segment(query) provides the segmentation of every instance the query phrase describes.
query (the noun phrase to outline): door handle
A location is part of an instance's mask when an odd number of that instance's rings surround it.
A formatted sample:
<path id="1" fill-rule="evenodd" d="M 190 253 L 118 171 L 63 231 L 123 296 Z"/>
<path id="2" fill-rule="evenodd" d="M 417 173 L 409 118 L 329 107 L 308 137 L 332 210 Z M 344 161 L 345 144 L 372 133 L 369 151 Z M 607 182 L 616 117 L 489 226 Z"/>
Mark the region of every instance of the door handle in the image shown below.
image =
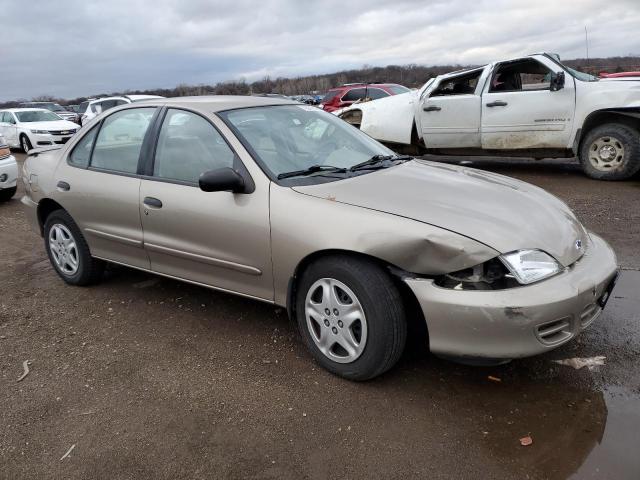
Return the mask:
<path id="1" fill-rule="evenodd" d="M 70 184 L 64 181 L 59 181 L 57 184 L 57 189 L 60 191 L 69 191 L 70 189 Z"/>
<path id="2" fill-rule="evenodd" d="M 154 208 L 162 208 L 163 205 L 161 200 L 158 199 L 153 197 L 145 197 L 143 202 L 146 206 Z"/>
<path id="3" fill-rule="evenodd" d="M 423 107 L 423 111 L 427 112 L 434 111 L 440 111 L 441 109 L 441 107 L 435 106 L 429 106 L 427 107 Z"/>
<path id="4" fill-rule="evenodd" d="M 501 101 L 495 101 L 486 104 L 487 108 L 488 107 L 507 106 L 508 104 L 507 102 Z"/>

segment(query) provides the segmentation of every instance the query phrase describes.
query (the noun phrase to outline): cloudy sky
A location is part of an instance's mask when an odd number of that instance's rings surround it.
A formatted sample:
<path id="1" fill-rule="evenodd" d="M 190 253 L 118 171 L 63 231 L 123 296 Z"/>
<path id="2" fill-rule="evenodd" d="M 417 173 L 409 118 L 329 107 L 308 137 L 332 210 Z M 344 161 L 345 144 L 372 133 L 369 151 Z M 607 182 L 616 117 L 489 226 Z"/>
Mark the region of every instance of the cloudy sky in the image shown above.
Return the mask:
<path id="1" fill-rule="evenodd" d="M 0 100 L 47 95 L 70 97 L 137 88 L 172 87 L 180 83 L 197 84 L 240 79 L 251 81 L 266 76 L 291 76 L 313 73 L 325 73 L 364 65 L 482 63 L 505 57 L 544 50 L 558 52 L 564 58 L 585 57 L 584 26 L 588 26 L 590 57 L 640 54 L 640 0 L 452 0 L 442 1 L 414 0 L 74 0 L 0 0 L 0 17 L 2 26 Z"/>

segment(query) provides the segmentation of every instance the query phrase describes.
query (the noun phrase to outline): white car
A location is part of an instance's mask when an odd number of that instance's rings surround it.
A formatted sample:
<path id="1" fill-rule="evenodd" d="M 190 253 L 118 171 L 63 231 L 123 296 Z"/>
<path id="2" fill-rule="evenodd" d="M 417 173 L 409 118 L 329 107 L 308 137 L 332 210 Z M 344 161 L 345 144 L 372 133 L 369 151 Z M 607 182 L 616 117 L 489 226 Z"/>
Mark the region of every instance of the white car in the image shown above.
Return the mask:
<path id="1" fill-rule="evenodd" d="M 54 113 L 46 109 L 18 108 L 12 109 L 0 110 L 0 135 L 4 136 L 9 146 L 13 148 L 20 148 L 26 153 L 32 149 L 46 146 L 59 145 L 65 144 L 79 129 L 78 124 L 62 119 Z"/>
<path id="2" fill-rule="evenodd" d="M 2 135 L 0 135 L 0 202 L 8 201 L 16 194 L 17 185 L 18 167 L 15 159 L 12 155 L 6 141 Z"/>
<path id="3" fill-rule="evenodd" d="M 403 152 L 445 154 L 571 158 L 577 156 L 585 173 L 594 179 L 619 180 L 629 178 L 640 170 L 640 77 L 600 79 L 565 66 L 555 54 L 542 53 L 491 63 L 485 66 L 442 75 L 428 81 L 420 90 L 351 106 L 334 113 L 379 141 L 389 144 L 392 149 Z"/>
<path id="4" fill-rule="evenodd" d="M 103 112 L 120 105 L 147 100 L 163 98 L 165 97 L 150 95 L 125 95 L 123 96 L 118 96 L 95 99 L 90 99 L 80 104 L 78 110 L 80 117 L 80 125 L 84 125 Z"/>

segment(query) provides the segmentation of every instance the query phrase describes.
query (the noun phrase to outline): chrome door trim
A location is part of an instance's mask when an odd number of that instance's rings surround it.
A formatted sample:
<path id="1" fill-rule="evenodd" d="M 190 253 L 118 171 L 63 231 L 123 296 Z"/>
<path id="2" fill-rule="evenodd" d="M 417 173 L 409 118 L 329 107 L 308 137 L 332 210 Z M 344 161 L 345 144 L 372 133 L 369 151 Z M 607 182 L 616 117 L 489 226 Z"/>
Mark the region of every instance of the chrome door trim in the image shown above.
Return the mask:
<path id="1" fill-rule="evenodd" d="M 96 230 L 89 228 L 84 229 L 85 232 L 98 237 L 137 247 L 142 248 L 143 244 L 142 240 L 136 240 Z"/>
<path id="2" fill-rule="evenodd" d="M 145 242 L 144 243 L 144 247 L 150 251 L 153 251 L 194 261 L 207 263 L 212 265 L 237 271 L 251 275 L 258 276 L 262 275 L 262 271 L 255 267 L 225 260 L 215 258 L 187 252 Z"/>

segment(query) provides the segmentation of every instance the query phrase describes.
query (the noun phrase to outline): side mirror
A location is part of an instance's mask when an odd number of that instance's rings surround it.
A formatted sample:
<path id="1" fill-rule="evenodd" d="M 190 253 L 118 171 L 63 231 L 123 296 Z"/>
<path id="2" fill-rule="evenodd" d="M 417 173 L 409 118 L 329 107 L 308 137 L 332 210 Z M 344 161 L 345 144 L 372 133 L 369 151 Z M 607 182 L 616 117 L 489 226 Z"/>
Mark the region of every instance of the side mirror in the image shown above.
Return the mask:
<path id="1" fill-rule="evenodd" d="M 245 193 L 246 190 L 244 178 L 234 169 L 227 167 L 201 173 L 199 180 L 199 186 L 201 190 L 207 192 L 230 191 L 234 193 Z"/>
<path id="2" fill-rule="evenodd" d="M 553 73 L 551 74 L 550 83 L 550 90 L 553 91 L 557 91 L 563 88 L 564 88 L 565 82 L 565 73 L 561 71 L 562 72 Z"/>

